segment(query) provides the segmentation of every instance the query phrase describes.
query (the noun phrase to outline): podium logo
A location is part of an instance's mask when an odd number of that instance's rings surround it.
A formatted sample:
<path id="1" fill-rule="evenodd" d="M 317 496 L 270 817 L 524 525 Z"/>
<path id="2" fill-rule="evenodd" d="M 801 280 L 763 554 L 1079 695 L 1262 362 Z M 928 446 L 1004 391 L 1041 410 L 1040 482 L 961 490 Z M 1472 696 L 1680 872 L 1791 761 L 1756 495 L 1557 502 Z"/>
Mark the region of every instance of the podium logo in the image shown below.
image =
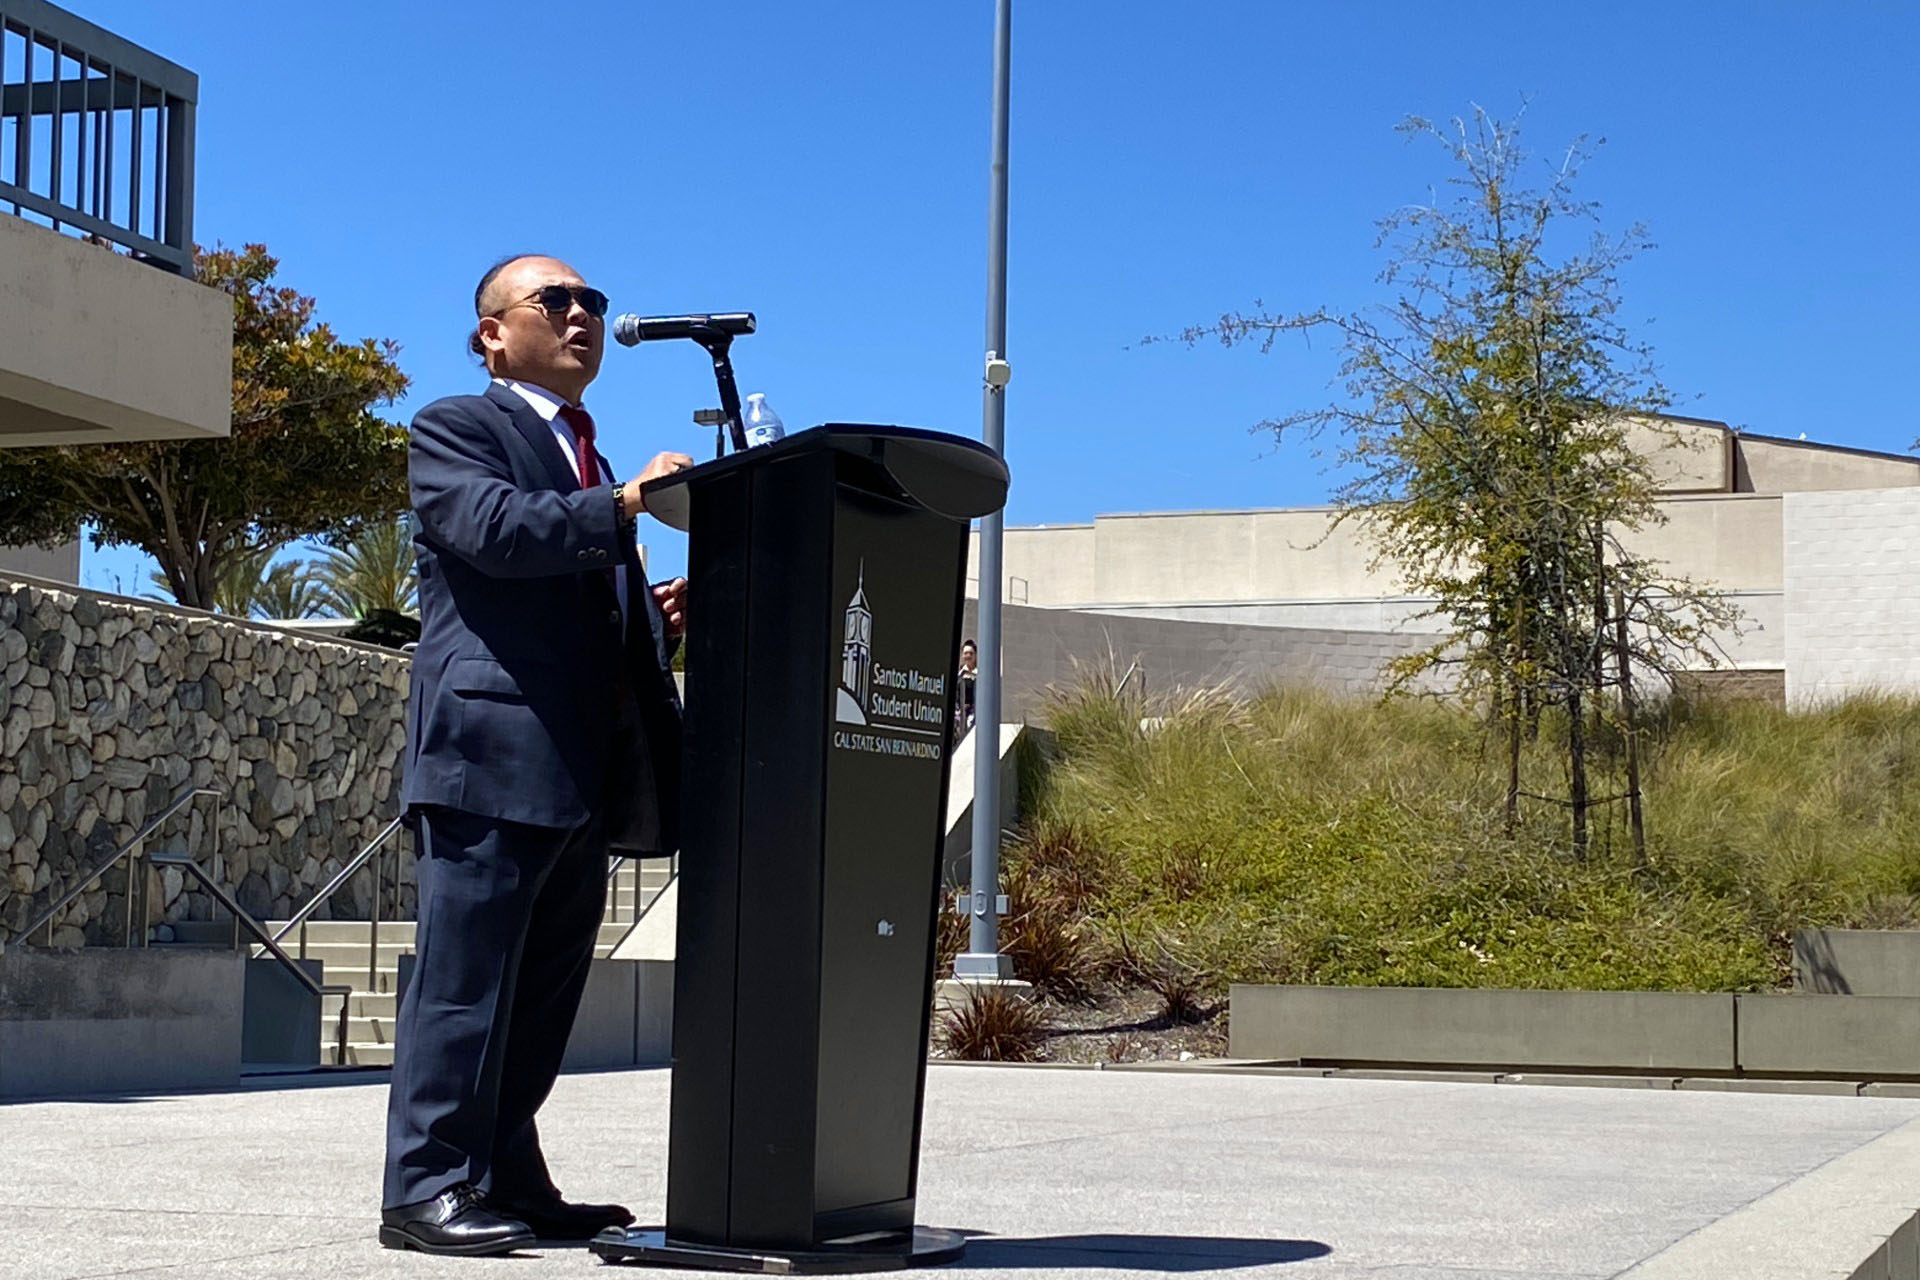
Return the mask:
<path id="1" fill-rule="evenodd" d="M 916 668 L 891 666 L 874 661 L 874 616 L 864 591 L 864 564 L 862 560 L 855 590 L 846 607 L 838 687 L 835 700 L 835 719 L 839 724 L 863 727 L 867 732 L 834 728 L 831 741 L 836 748 L 873 754 L 935 760 L 942 758 L 948 713 L 949 677 L 945 672 L 931 675 Z"/>
<path id="2" fill-rule="evenodd" d="M 867 701 L 871 683 L 873 616 L 864 593 L 864 562 L 862 560 L 856 589 L 846 608 L 840 683 L 836 701 L 836 720 L 865 726 L 869 723 L 863 708 Z"/>

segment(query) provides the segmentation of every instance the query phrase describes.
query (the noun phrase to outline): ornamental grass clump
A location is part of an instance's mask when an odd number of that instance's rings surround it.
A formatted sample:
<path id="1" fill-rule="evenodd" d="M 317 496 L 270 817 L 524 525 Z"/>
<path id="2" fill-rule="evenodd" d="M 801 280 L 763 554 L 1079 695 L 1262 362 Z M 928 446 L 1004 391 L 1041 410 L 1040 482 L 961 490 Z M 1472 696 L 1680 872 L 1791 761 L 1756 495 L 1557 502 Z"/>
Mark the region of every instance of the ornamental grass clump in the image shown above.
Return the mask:
<path id="1" fill-rule="evenodd" d="M 1047 1028 L 1044 1012 L 1029 1000 L 996 987 L 985 986 L 972 989 L 943 1014 L 938 1024 L 937 1043 L 946 1057 L 970 1061 L 1031 1062 L 1041 1059 Z"/>

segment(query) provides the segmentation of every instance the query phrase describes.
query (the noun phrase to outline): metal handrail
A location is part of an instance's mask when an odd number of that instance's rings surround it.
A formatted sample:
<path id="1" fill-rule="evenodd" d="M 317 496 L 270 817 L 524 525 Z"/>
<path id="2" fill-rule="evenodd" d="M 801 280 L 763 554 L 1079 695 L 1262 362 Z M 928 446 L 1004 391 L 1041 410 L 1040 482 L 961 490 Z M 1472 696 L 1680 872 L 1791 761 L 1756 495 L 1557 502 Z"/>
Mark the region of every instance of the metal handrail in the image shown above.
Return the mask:
<path id="1" fill-rule="evenodd" d="M 13 135 L 11 172 L 0 172 L 0 204 L 47 219 L 54 227 L 85 231 L 95 243 L 123 245 L 137 256 L 180 275 L 192 275 L 197 76 L 177 64 L 43 0 L 0 0 L 0 133 Z M 7 63 L 16 50 L 20 66 Z"/>
<path id="2" fill-rule="evenodd" d="M 151 865 L 178 867 L 191 876 L 250 934 L 304 987 L 319 999 L 329 995 L 340 995 L 343 1001 L 336 1046 L 336 1065 L 344 1065 L 348 1019 L 346 1008 L 353 991 L 351 984 L 321 984 L 289 956 L 262 924 L 246 911 L 233 895 L 202 868 L 188 853 L 161 851 L 147 857 Z"/>
<path id="3" fill-rule="evenodd" d="M 615 880 L 626 862 L 631 861 L 635 864 L 635 893 L 632 923 L 636 923 L 649 910 L 654 902 L 677 875 L 679 855 L 677 851 L 668 856 L 668 878 L 643 907 L 640 901 L 640 863 L 645 860 L 640 856 L 621 853 L 611 853 L 606 881 L 610 889 L 614 887 Z M 608 917 L 610 923 L 619 923 L 617 893 Z"/>
<path id="4" fill-rule="evenodd" d="M 309 920 L 312 914 L 355 874 L 367 864 L 402 825 L 403 819 L 396 816 L 338 873 L 304 906 L 291 917 L 272 938 L 276 944 Z"/>
<path id="5" fill-rule="evenodd" d="M 282 927 L 275 937 L 277 943 L 296 929 L 300 930 L 299 955 L 304 959 L 306 955 L 306 925 L 315 911 L 352 877 L 371 862 L 374 866 L 374 879 L 369 926 L 367 975 L 367 990 L 377 990 L 379 959 L 379 929 L 381 922 L 381 894 L 384 888 L 384 878 L 379 860 L 387 843 L 403 824 L 404 816 L 396 816 L 367 845 Z"/>
<path id="6" fill-rule="evenodd" d="M 77 883 L 19 932 L 18 936 L 23 943 L 42 925 L 48 926 L 48 946 L 52 940 L 52 922 L 56 916 L 123 859 L 136 850 L 166 821 L 200 795 L 223 798 L 225 793 L 214 787 L 194 787 L 181 792 L 157 815 L 149 819 L 141 829 L 84 879 Z M 133 878 L 130 870 L 126 896 L 128 907 L 130 936 L 133 893 Z M 217 810 L 216 819 L 212 826 L 217 849 L 219 826 Z"/>

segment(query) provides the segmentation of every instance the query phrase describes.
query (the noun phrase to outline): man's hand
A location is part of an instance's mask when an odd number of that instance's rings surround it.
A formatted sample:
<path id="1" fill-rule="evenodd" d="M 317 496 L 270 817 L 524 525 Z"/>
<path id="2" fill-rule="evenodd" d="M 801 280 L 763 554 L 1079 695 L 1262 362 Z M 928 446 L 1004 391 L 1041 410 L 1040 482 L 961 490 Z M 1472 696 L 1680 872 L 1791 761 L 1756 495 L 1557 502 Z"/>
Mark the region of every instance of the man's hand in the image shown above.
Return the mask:
<path id="1" fill-rule="evenodd" d="M 632 483 L 633 487 L 630 491 L 639 511 L 645 509 L 644 498 L 640 492 L 640 487 L 649 482 L 693 467 L 695 462 L 689 455 L 673 452 L 663 452 L 656 455 L 648 465 Z"/>
<path id="2" fill-rule="evenodd" d="M 685 609 L 687 582 L 686 578 L 676 578 L 668 582 L 652 585 L 652 594 L 664 621 L 667 635 L 674 637 L 683 636 L 685 629 Z"/>

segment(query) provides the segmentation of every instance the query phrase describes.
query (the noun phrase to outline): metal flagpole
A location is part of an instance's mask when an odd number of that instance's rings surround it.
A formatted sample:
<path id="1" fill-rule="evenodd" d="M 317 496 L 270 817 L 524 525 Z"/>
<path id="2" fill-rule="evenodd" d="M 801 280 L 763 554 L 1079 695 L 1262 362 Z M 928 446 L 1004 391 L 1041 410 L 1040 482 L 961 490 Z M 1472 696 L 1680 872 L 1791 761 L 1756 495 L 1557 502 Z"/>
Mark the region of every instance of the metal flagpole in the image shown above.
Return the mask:
<path id="1" fill-rule="evenodd" d="M 969 949 L 954 960 L 956 979 L 1012 979 L 1011 959 L 998 950 L 1000 815 L 1001 620 L 1003 517 L 998 510 L 982 519 L 980 529 L 976 701 L 974 736 L 974 800 L 972 816 L 972 892 Z M 1006 293 L 1008 126 L 1011 0 L 996 0 L 992 172 L 989 219 L 986 361 L 983 409 L 983 441 L 1004 455 L 1005 387 L 1011 372 L 1006 359 Z"/>

